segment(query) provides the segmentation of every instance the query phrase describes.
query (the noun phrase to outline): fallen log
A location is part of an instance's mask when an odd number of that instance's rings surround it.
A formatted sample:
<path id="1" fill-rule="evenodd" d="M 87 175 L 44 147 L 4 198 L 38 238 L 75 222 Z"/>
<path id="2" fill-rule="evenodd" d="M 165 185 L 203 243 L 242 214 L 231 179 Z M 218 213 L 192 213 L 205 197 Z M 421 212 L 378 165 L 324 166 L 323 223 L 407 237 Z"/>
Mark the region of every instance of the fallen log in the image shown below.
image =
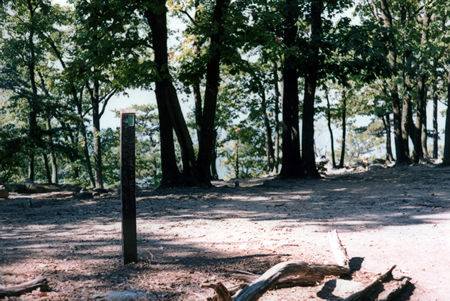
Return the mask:
<path id="1" fill-rule="evenodd" d="M 350 258 L 348 256 L 347 251 L 343 245 L 336 230 L 335 230 L 328 232 L 328 238 L 332 251 L 333 254 L 336 260 L 336 263 L 341 266 L 349 267 L 350 262 Z"/>
<path id="2" fill-rule="evenodd" d="M 350 261 L 346 250 L 342 243 L 336 230 L 328 232 L 328 237 L 334 257 L 339 265 L 327 264 L 310 264 L 300 261 L 289 261 L 280 263 L 272 267 L 261 276 L 245 271 L 232 271 L 228 270 L 233 276 L 250 285 L 241 288 L 235 287 L 228 289 L 221 283 L 204 286 L 214 289 L 216 293 L 213 297 L 207 299 L 213 301 L 250 301 L 257 300 L 267 291 L 273 289 L 296 286 L 307 286 L 316 285 L 327 276 L 341 277 L 351 274 Z M 386 287 L 385 291 L 381 295 L 380 292 L 384 290 L 383 283 L 393 278 L 392 273 L 396 266 L 394 265 L 385 273 L 379 276 L 368 285 L 361 290 L 347 297 L 344 301 L 353 301 L 374 300 L 378 294 L 378 300 L 390 301 L 398 295 L 409 282 L 409 280 L 393 280 L 397 283 Z"/>
<path id="3" fill-rule="evenodd" d="M 75 192 L 71 191 L 54 191 L 56 192 L 43 193 L 39 193 L 29 196 L 29 198 L 34 199 L 40 199 L 59 198 L 64 198 L 71 197 L 75 195 Z"/>
<path id="4" fill-rule="evenodd" d="M 7 297 L 19 296 L 25 293 L 27 293 L 39 288 L 43 291 L 49 291 L 50 289 L 47 282 L 46 278 L 40 277 L 37 278 L 32 280 L 15 286 L 7 287 L 0 287 L 0 298 Z"/>
<path id="5" fill-rule="evenodd" d="M 394 265 L 385 273 L 376 278 L 373 282 L 368 285 L 363 289 L 351 295 L 345 299 L 343 300 L 346 301 L 360 301 L 376 299 L 374 295 L 377 295 L 379 291 L 380 287 L 387 279 L 392 278 L 392 272 L 395 268 L 396 266 Z"/>
<path id="6" fill-rule="evenodd" d="M 396 300 L 396 297 L 401 293 L 404 288 L 410 284 L 409 280 L 411 280 L 409 278 L 405 278 L 403 279 L 398 281 L 394 281 L 397 282 L 391 287 L 387 289 L 386 289 L 382 292 L 380 294 L 377 298 L 378 301 L 389 301 Z"/>
<path id="7" fill-rule="evenodd" d="M 246 287 L 239 291 L 233 296 L 233 300 L 239 301 L 246 300 L 256 300 L 264 294 L 268 290 L 275 288 L 303 285 L 313 285 L 322 280 L 326 276 L 341 276 L 346 275 L 350 272 L 349 268 L 336 265 L 326 265 L 310 264 L 300 261 L 288 261 L 277 264 L 268 270 L 262 275 L 256 279 Z"/>

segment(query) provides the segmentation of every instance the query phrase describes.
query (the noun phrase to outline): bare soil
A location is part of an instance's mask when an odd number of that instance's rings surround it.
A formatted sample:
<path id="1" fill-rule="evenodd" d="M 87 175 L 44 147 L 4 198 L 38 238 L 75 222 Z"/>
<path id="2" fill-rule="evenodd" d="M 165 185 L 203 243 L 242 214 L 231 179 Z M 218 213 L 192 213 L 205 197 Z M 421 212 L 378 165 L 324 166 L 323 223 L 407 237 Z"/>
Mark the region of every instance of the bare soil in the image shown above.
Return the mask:
<path id="1" fill-rule="evenodd" d="M 450 169 L 420 165 L 406 168 L 391 168 L 352 174 L 332 175 L 319 180 L 280 181 L 272 179 L 241 180 L 239 189 L 234 187 L 234 183 L 216 182 L 216 189 L 179 189 L 156 191 L 142 191 L 137 198 L 139 263 L 125 266 L 121 264 L 121 245 L 120 200 L 116 198 L 97 198 L 85 200 L 70 198 L 29 200 L 28 196 L 12 194 L 10 199 L 0 201 L 0 286 L 14 285 L 42 275 L 49 280 L 52 292 L 36 291 L 11 300 L 86 300 L 99 298 L 110 290 L 140 289 L 150 291 L 160 300 L 205 300 L 213 291 L 201 286 L 206 282 L 221 282 L 230 287 L 240 281 L 231 277 L 230 270 L 245 270 L 259 274 L 278 262 L 292 259 L 315 263 L 334 263 L 327 239 L 327 232 L 336 228 L 350 256 L 360 263 L 361 269 L 354 274 L 353 279 L 357 284 L 341 286 L 342 280 L 327 280 L 315 287 L 297 287 L 268 292 L 261 300 L 338 300 L 356 290 L 396 263 L 395 277 L 411 276 L 413 285 L 401 298 L 413 300 L 450 300 Z"/>

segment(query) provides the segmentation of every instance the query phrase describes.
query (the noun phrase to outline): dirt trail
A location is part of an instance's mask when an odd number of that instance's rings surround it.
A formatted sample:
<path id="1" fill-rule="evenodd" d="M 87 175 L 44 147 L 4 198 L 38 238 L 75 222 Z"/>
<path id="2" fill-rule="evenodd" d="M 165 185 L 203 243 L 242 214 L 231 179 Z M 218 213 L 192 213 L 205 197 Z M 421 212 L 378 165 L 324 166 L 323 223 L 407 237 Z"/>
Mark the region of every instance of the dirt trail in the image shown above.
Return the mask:
<path id="1" fill-rule="evenodd" d="M 450 168 L 416 166 L 404 169 L 396 168 L 382 169 L 363 173 L 331 176 L 321 180 L 278 181 L 266 179 L 242 181 L 239 188 L 220 182 L 214 190 L 186 189 L 155 192 L 145 191 L 138 197 L 138 251 L 141 262 L 124 267 L 120 263 L 120 202 L 116 199 L 75 200 L 71 199 L 32 200 L 31 205 L 20 195 L 12 195 L 13 199 L 1 200 L 0 223 L 0 285 L 13 285 L 42 274 L 48 278 L 53 291 L 46 293 L 35 292 L 22 296 L 21 300 L 49 300 L 93 299 L 109 290 L 140 289 L 151 291 L 161 300 L 202 300 L 213 292 L 200 286 L 205 281 L 222 281 L 227 287 L 240 282 L 230 277 L 228 270 L 237 269 L 260 273 L 279 261 L 294 259 L 320 263 L 333 262 L 326 235 L 329 230 L 337 228 L 350 256 L 360 259 L 361 269 L 354 277 L 363 284 L 369 282 L 378 273 L 384 272 L 392 265 L 397 264 L 395 276 L 409 275 L 415 287 L 410 300 L 449 300 L 450 250 Z M 349 292 L 338 286 L 328 292 L 321 285 L 311 288 L 290 288 L 267 293 L 261 300 L 336 300 Z"/>

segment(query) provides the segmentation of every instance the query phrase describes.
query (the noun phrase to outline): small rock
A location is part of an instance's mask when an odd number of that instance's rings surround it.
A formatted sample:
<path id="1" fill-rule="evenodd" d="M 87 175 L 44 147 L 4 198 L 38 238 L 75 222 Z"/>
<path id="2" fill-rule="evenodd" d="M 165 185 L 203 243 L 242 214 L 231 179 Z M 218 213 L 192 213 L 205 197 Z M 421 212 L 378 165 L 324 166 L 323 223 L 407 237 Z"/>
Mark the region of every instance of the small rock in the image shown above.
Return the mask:
<path id="1" fill-rule="evenodd" d="M 104 297 L 105 300 L 110 301 L 135 301 L 154 300 L 158 300 L 158 298 L 155 294 L 151 293 L 147 293 L 146 291 L 140 290 L 127 290 L 123 291 L 108 291 Z"/>

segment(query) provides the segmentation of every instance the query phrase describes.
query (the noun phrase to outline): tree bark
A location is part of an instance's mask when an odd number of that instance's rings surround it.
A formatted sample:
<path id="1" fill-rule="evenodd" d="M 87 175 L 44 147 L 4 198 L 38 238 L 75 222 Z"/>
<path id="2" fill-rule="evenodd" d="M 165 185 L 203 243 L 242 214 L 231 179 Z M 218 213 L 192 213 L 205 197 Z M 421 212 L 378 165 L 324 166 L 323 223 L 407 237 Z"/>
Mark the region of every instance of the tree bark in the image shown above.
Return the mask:
<path id="1" fill-rule="evenodd" d="M 296 68 L 296 53 L 293 53 L 291 49 L 295 44 L 297 33 L 297 28 L 296 23 L 299 16 L 299 4 L 297 0 L 286 0 L 284 11 L 284 34 L 283 42 L 288 51 L 284 56 L 282 73 L 283 81 L 283 93 L 282 114 L 283 118 L 282 139 L 282 166 L 280 174 L 281 178 L 304 178 L 304 169 L 301 163 L 299 133 L 299 118 L 298 79 L 298 74 Z"/>
<path id="2" fill-rule="evenodd" d="M 450 108 L 450 71 L 448 71 L 447 74 L 447 109 L 446 114 L 445 135 L 444 150 L 443 163 L 441 163 L 445 166 L 449 166 L 450 164 Z"/>
<path id="3" fill-rule="evenodd" d="M 331 148 L 331 152 L 332 164 L 333 168 L 336 168 L 335 152 L 334 145 L 334 137 L 331 124 L 331 109 L 329 97 L 328 89 L 325 85 L 325 95 L 327 102 L 327 121 L 328 129 L 330 134 Z"/>
<path id="4" fill-rule="evenodd" d="M 317 169 L 315 161 L 314 140 L 314 120 L 315 110 L 314 105 L 316 88 L 317 84 L 319 67 L 319 43 L 322 37 L 322 21 L 321 16 L 323 9 L 323 0 L 312 0 L 311 5 L 311 40 L 310 42 L 311 56 L 309 60 L 305 81 L 305 86 L 303 108 L 302 144 L 303 165 L 305 170 L 306 176 L 312 178 L 320 178 L 320 175 Z"/>
<path id="5" fill-rule="evenodd" d="M 260 92 L 261 102 L 261 108 L 265 130 L 265 143 L 267 163 L 266 170 L 267 172 L 271 172 L 274 167 L 275 158 L 273 142 L 272 137 L 272 130 L 269 119 L 267 111 L 267 102 L 265 90 L 263 85 L 258 77 L 255 74 L 254 77 L 258 84 Z"/>
<path id="6" fill-rule="evenodd" d="M 88 140 L 86 127 L 84 123 L 82 104 L 82 99 L 77 97 L 75 92 L 74 96 L 74 100 L 76 100 L 78 115 L 79 119 L 78 122 L 78 126 L 82 136 L 83 140 L 82 145 L 83 143 L 83 153 L 84 157 L 85 165 L 89 178 L 90 184 L 92 188 L 95 188 L 95 180 L 94 175 L 92 170 L 92 166 L 89 153 L 89 142 Z"/>
<path id="7" fill-rule="evenodd" d="M 101 138 L 100 120 L 99 102 L 99 89 L 100 89 L 98 80 L 94 79 L 93 93 L 91 96 L 91 103 L 93 111 L 92 112 L 93 128 L 94 150 L 94 159 L 95 181 L 95 189 L 103 189 L 104 187 L 103 181 L 102 164 Z"/>
<path id="8" fill-rule="evenodd" d="M 235 164 L 234 168 L 235 172 L 235 178 L 238 179 L 239 179 L 240 175 L 239 171 L 240 167 L 239 156 L 239 138 L 238 136 L 235 142 Z"/>
<path id="9" fill-rule="evenodd" d="M 46 178 L 47 179 L 47 183 L 51 184 L 52 183 L 50 167 L 49 166 L 49 161 L 47 156 L 48 155 L 44 153 L 42 154 L 43 158 Z"/>
<path id="10" fill-rule="evenodd" d="M 200 142 L 201 132 L 201 124 L 203 108 L 203 104 L 200 86 L 201 80 L 200 76 L 196 78 L 193 84 L 193 89 L 195 105 L 195 119 L 196 123 L 197 141 Z M 200 45 L 198 41 L 198 36 L 197 39 L 194 43 L 194 52 L 197 59 L 200 59 L 201 51 Z M 194 19 L 197 23 L 198 18 L 199 0 L 194 1 L 195 12 Z"/>
<path id="11" fill-rule="evenodd" d="M 393 119 L 394 123 L 394 139 L 396 151 L 396 165 L 409 164 L 410 162 L 408 148 L 408 146 L 403 136 L 402 123 L 403 117 L 402 119 L 402 114 L 400 105 L 400 101 L 398 93 L 397 88 L 393 88 L 392 93 L 393 93 L 392 100 L 392 109 L 394 117 Z"/>
<path id="12" fill-rule="evenodd" d="M 437 159 L 438 157 L 438 141 L 439 137 L 438 133 L 438 98 L 437 87 L 435 84 L 433 87 L 433 159 Z"/>
<path id="13" fill-rule="evenodd" d="M 278 66 L 276 62 L 274 65 L 274 78 L 275 100 L 275 106 L 274 110 L 275 118 L 275 155 L 274 153 L 275 159 L 274 165 L 275 167 L 275 171 L 278 175 L 279 169 L 279 164 L 280 142 L 280 137 L 279 133 L 280 129 L 280 124 L 279 120 L 280 108 L 279 103 L 280 105 L 280 91 L 278 84 L 279 86 Z"/>
<path id="14" fill-rule="evenodd" d="M 414 163 L 418 163 L 421 158 L 423 158 L 423 154 L 421 145 L 420 134 L 420 129 L 416 127 L 416 124 L 414 124 L 412 113 L 411 97 L 410 90 L 410 86 L 406 83 L 406 94 L 403 101 L 402 127 L 402 138 L 405 144 L 405 151 L 409 153 L 408 136 L 411 137 L 412 142 L 414 150 L 413 151 L 412 159 Z M 410 80 L 408 79 L 405 81 L 407 82 Z"/>
<path id="15" fill-rule="evenodd" d="M 426 114 L 427 98 L 427 90 L 426 83 L 427 77 L 424 70 L 425 60 L 425 56 L 422 52 L 421 60 L 422 59 L 421 63 L 419 65 L 419 73 L 420 71 L 419 80 L 417 86 L 418 90 L 417 97 L 418 95 L 417 107 L 417 111 L 416 126 L 419 131 L 420 135 L 421 151 L 423 157 L 427 157 L 428 152 L 427 147 L 427 141 L 426 122 L 427 118 Z M 422 29 L 421 44 L 425 46 L 428 41 L 428 34 L 429 18 L 427 6 L 425 4 L 424 11 L 422 22 Z"/>
<path id="16" fill-rule="evenodd" d="M 58 174 L 56 156 L 54 148 L 53 140 L 53 136 L 51 132 L 52 128 L 51 127 L 51 123 L 49 119 L 47 119 L 46 124 L 46 128 L 48 132 L 48 139 L 50 151 L 49 155 L 50 155 L 51 175 L 51 183 L 58 184 Z"/>
<path id="17" fill-rule="evenodd" d="M 421 153 L 421 158 L 427 157 L 427 147 L 426 118 L 426 96 L 425 75 L 421 75 L 418 84 L 418 102 L 417 107 L 416 124 L 416 128 L 418 133 L 417 137 L 420 143 Z"/>
<path id="18" fill-rule="evenodd" d="M 36 81 L 36 52 L 34 42 L 35 31 L 35 27 L 34 14 L 35 10 L 33 7 L 32 2 L 28 0 L 27 5 L 30 15 L 30 21 L 32 24 L 29 34 L 28 39 L 28 45 L 30 53 L 30 59 L 27 64 L 29 75 L 30 84 L 32 89 L 32 93 L 31 98 L 27 101 L 29 101 L 30 110 L 29 115 L 29 138 L 31 143 L 30 147 L 31 149 L 28 178 L 34 183 L 35 177 L 34 163 L 35 161 L 34 156 L 39 143 L 39 127 L 37 122 L 38 108 L 38 91 Z"/>
<path id="19" fill-rule="evenodd" d="M 216 4 L 214 10 L 212 18 L 212 33 L 210 39 L 209 56 L 206 68 L 206 82 L 201 127 L 201 136 L 199 142 L 199 149 L 197 161 L 198 175 L 201 183 L 210 185 L 211 178 L 210 167 L 212 158 L 214 143 L 214 127 L 216 111 L 218 90 L 220 75 L 220 63 L 223 44 L 224 24 L 224 15 L 231 0 L 216 0 Z"/>
<path id="20" fill-rule="evenodd" d="M 202 99 L 200 87 L 200 83 L 198 82 L 193 84 L 193 86 L 195 106 L 194 110 L 195 116 L 196 127 L 197 141 L 200 141 L 201 134 L 201 130 L 202 110 Z"/>
<path id="21" fill-rule="evenodd" d="M 402 143 L 404 146 L 404 152 L 409 155 L 409 137 L 410 135 L 415 149 L 417 144 L 414 144 L 417 140 L 415 135 L 415 131 L 414 124 L 412 120 L 412 114 L 411 97 L 407 89 L 402 102 L 401 128 L 401 135 Z M 418 152 L 413 152 L 416 153 Z"/>
<path id="22" fill-rule="evenodd" d="M 391 125 L 390 114 L 386 114 L 385 116 L 381 116 L 386 133 L 386 160 L 390 162 L 393 162 L 394 160 L 392 152 L 391 139 Z"/>
<path id="23" fill-rule="evenodd" d="M 216 165 L 217 155 L 217 145 L 216 147 L 217 139 L 217 130 L 214 130 L 214 141 L 213 154 L 211 162 L 211 176 L 213 180 L 218 180 L 219 178 L 217 169 Z"/>
<path id="24" fill-rule="evenodd" d="M 341 168 L 345 167 L 344 166 L 345 153 L 346 141 L 346 123 L 347 97 L 344 89 L 342 96 L 342 102 L 343 100 L 342 107 L 342 140 L 341 149 L 340 162 L 338 167 Z"/>

